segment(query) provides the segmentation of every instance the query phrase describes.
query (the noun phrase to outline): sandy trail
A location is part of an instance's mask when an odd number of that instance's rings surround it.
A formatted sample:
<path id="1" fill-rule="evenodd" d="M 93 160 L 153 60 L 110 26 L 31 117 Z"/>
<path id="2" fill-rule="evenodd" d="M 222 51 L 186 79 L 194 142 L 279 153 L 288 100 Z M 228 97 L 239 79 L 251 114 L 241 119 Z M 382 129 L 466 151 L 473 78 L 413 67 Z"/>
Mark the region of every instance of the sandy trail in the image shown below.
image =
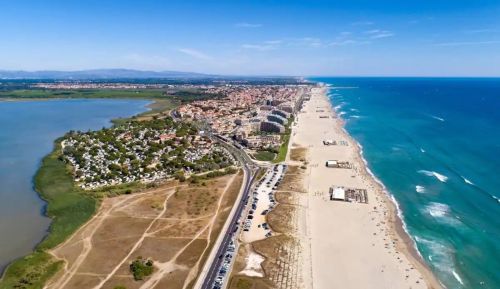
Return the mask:
<path id="1" fill-rule="evenodd" d="M 67 239 L 67 240 L 48 252 L 56 259 L 64 261 L 63 274 L 61 277 L 57 278 L 56 282 L 49 282 L 44 288 L 57 289 L 64 288 L 76 273 L 89 254 L 92 249 L 92 239 L 97 231 L 105 220 L 112 217 L 111 213 L 118 209 L 122 209 L 135 203 L 143 199 L 142 197 L 160 192 L 166 190 L 174 189 L 180 187 L 185 187 L 185 185 L 173 186 L 149 191 L 127 196 L 122 196 L 123 199 L 107 207 L 103 203 L 98 210 L 98 213 L 94 216 L 85 224 L 71 237 Z M 55 252 L 60 248 L 66 246 L 69 242 L 73 242 L 75 237 L 85 235 L 86 237 L 77 241 L 73 244 L 83 243 L 83 250 L 69 268 L 68 263 L 66 259 L 59 257 Z"/>
<path id="2" fill-rule="evenodd" d="M 166 212 L 167 208 L 167 203 L 169 199 L 176 192 L 173 190 L 169 193 L 167 193 L 163 203 L 163 207 L 161 211 L 156 218 L 152 221 L 151 221 L 149 225 L 141 237 L 134 245 L 127 255 L 123 258 L 103 280 L 101 280 L 99 284 L 92 288 L 95 289 L 100 289 L 118 270 L 130 257 L 139 246 L 141 246 L 145 238 L 151 235 L 149 231 L 151 228 L 160 217 Z"/>

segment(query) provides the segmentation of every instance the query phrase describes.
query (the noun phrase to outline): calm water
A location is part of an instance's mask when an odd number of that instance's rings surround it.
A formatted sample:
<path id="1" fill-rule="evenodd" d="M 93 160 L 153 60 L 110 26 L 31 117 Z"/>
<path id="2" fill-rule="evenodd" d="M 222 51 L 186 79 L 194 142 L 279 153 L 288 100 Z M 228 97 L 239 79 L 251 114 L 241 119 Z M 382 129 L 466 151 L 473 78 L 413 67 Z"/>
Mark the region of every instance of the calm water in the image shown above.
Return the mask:
<path id="1" fill-rule="evenodd" d="M 29 101 L 25 102 L 0 102 L 0 272 L 11 261 L 30 252 L 46 233 L 51 220 L 43 216 L 44 203 L 33 190 L 33 177 L 39 166 L 41 159 L 52 150 L 54 140 L 70 130 L 79 130 L 98 129 L 104 126 L 111 126 L 110 119 L 130 116 L 147 110 L 146 105 L 150 102 L 141 100 L 117 100 L 87 99 L 80 100 Z"/>
<path id="2" fill-rule="evenodd" d="M 315 80 L 331 84 L 334 88 L 329 93 L 337 112 L 346 120 L 346 128 L 363 147 L 364 155 L 372 171 L 384 184 L 399 204 L 407 227 L 424 259 L 428 262 L 441 281 L 449 288 L 500 288 L 500 176 L 500 79 L 346 78 L 324 78 Z"/>

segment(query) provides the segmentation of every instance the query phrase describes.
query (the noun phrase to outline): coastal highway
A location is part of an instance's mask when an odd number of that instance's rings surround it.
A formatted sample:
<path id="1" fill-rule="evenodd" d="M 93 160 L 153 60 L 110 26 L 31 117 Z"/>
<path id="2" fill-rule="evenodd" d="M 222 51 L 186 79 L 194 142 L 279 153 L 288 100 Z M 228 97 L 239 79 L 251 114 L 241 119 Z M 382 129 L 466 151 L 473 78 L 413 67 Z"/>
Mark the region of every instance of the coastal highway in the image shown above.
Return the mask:
<path id="1" fill-rule="evenodd" d="M 256 169 L 255 165 L 245 152 L 241 151 L 224 140 L 216 136 L 215 139 L 233 153 L 242 165 L 244 172 L 244 184 L 241 197 L 239 199 L 236 209 L 233 214 L 229 216 L 230 220 L 229 226 L 227 226 L 226 230 L 221 232 L 222 240 L 214 245 L 212 252 L 206 262 L 207 262 L 200 275 L 199 280 L 193 288 L 209 289 L 213 289 L 215 278 L 217 277 L 219 269 L 223 261 L 221 257 L 228 249 L 231 240 L 238 224 L 237 223 L 242 213 L 253 182 L 254 182 L 256 175 L 255 173 Z"/>

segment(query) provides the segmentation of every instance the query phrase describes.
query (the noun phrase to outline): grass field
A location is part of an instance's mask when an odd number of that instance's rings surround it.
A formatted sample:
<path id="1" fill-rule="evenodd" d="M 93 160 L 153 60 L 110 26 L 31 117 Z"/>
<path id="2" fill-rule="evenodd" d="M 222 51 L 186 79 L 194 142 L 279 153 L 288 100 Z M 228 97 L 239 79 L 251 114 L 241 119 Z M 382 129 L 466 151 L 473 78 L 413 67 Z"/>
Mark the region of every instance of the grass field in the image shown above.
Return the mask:
<path id="1" fill-rule="evenodd" d="M 0 91 L 0 98 L 10 98 L 33 99 L 42 98 L 40 99 L 49 98 L 147 98 L 158 98 L 165 97 L 164 91 L 152 89 L 134 90 L 124 90 L 115 89 L 117 90 L 107 89 L 86 89 L 64 90 L 36 89 L 18 89 L 20 90 Z"/>
<path id="2" fill-rule="evenodd" d="M 257 160 L 262 161 L 270 161 L 274 160 L 274 159 L 276 155 L 275 153 L 267 151 L 258 151 L 254 156 Z"/>
<path id="3" fill-rule="evenodd" d="M 273 162 L 275 163 L 279 163 L 285 161 L 287 153 L 288 153 L 288 148 L 291 132 L 291 126 L 294 120 L 294 119 L 293 115 L 288 121 L 288 122 L 285 128 L 285 133 L 281 135 L 281 145 L 279 149 L 277 157 L 275 158 Z"/>

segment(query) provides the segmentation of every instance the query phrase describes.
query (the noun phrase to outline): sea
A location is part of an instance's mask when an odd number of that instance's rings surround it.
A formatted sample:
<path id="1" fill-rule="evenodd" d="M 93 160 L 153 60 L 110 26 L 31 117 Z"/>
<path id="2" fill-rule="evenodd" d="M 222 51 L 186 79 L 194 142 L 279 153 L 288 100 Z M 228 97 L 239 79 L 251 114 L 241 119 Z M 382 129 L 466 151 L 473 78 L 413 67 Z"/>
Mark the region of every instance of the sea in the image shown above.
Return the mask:
<path id="1" fill-rule="evenodd" d="M 151 102 L 144 100 L 74 99 L 64 100 L 28 101 L 0 101 L 0 274 L 10 262 L 31 252 L 47 233 L 51 220 L 44 215 L 45 202 L 41 200 L 33 188 L 33 178 L 40 164 L 43 157 L 52 151 L 54 140 L 62 136 L 70 130 L 93 130 L 111 126 L 111 120 L 120 117 L 128 117 L 148 110 L 147 105 Z"/>
<path id="2" fill-rule="evenodd" d="M 418 251 L 442 283 L 448 288 L 485 288 L 492 289 L 500 287 L 500 78 L 346 78 L 314 78 L 313 81 L 322 82 L 330 86 L 329 97 L 338 115 L 345 120 L 345 128 L 359 144 L 370 169 L 377 179 L 383 183 L 389 193 L 397 203 L 407 231 L 413 240 Z"/>

